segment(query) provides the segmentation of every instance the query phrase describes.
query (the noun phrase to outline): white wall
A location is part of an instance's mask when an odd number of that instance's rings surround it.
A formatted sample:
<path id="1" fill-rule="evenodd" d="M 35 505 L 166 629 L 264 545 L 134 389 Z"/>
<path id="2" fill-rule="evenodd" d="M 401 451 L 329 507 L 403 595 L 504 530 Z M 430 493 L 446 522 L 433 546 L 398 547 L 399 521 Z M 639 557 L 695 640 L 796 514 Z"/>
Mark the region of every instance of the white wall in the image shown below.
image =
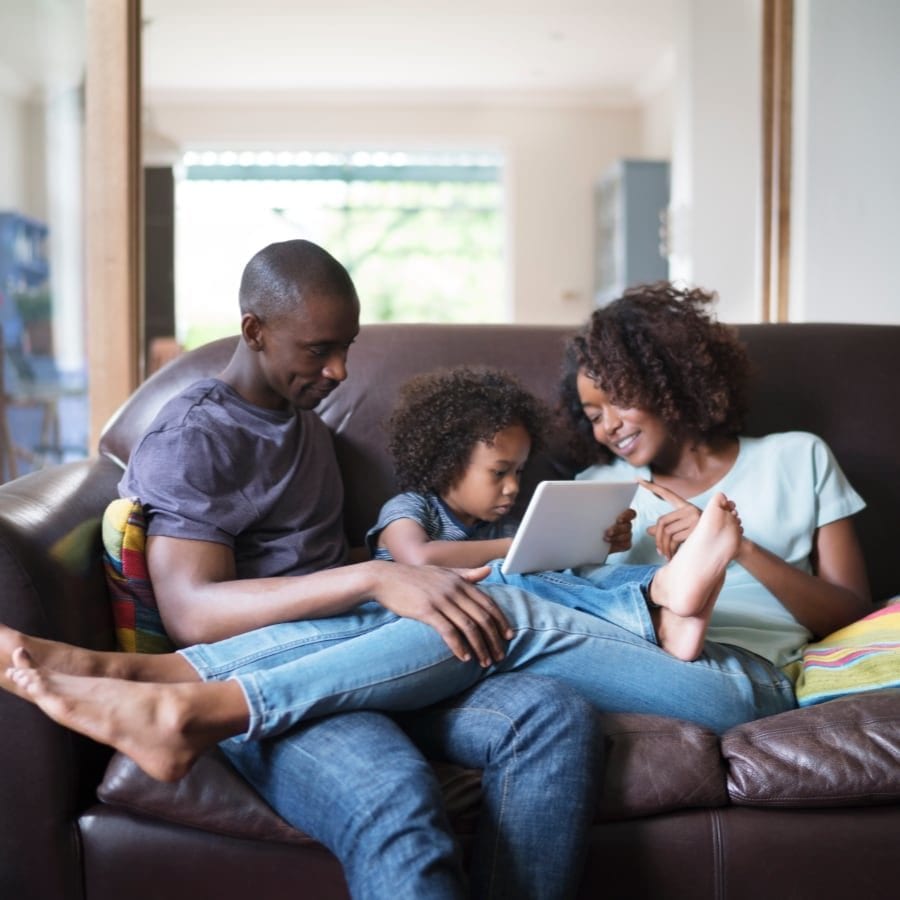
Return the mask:
<path id="1" fill-rule="evenodd" d="M 220 101 L 148 97 L 154 129 L 185 149 L 394 147 L 407 148 L 453 147 L 498 149 L 505 154 L 508 213 L 509 282 L 511 319 L 523 323 L 579 324 L 589 315 L 593 290 L 593 187 L 600 174 L 618 157 L 635 153 L 640 142 L 640 116 L 637 108 L 602 110 L 566 101 L 538 106 L 488 98 L 478 102 L 372 102 L 332 101 L 300 103 L 292 99 L 244 102 L 230 95 Z"/>
<path id="2" fill-rule="evenodd" d="M 675 94 L 676 55 L 674 49 L 666 54 L 659 62 L 653 71 L 649 72 L 638 87 L 638 95 L 641 101 L 639 113 L 640 117 L 640 156 L 647 159 L 672 160 L 673 142 Z"/>
<path id="3" fill-rule="evenodd" d="M 656 92 L 644 98 L 644 103 L 640 110 L 640 154 L 642 158 L 664 160 L 672 160 L 674 84 L 670 81 L 661 86 Z"/>
<path id="4" fill-rule="evenodd" d="M 731 322 L 757 321 L 761 311 L 759 272 L 760 154 L 761 89 L 760 74 L 761 42 L 761 0 L 682 0 L 677 20 L 670 215 L 670 277 L 718 291 L 720 296 L 717 313 L 720 319 Z"/>
<path id="5" fill-rule="evenodd" d="M 797 0 L 795 6 L 797 43 L 795 49 L 793 212 L 791 255 L 791 317 L 796 320 L 900 323 L 900 265 L 897 218 L 900 205 L 900 4 L 894 0 L 873 0 L 852 4 L 837 0 Z"/>
<path id="6" fill-rule="evenodd" d="M 0 147 L 3 153 L 3 163 L 0 167 L 0 210 L 7 211 L 11 210 L 34 213 L 28 198 L 29 179 L 24 176 L 30 171 L 29 160 L 29 124 L 31 118 L 26 100 L 27 92 L 25 84 L 8 68 L 0 60 Z"/>

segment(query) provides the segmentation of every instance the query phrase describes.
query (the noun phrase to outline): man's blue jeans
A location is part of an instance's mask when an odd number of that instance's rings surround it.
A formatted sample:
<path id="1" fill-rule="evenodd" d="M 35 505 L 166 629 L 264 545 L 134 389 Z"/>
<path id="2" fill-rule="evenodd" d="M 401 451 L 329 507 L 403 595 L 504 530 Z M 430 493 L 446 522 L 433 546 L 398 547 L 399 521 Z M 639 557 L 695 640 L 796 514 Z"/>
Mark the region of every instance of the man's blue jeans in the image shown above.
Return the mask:
<path id="1" fill-rule="evenodd" d="M 792 684 L 774 665 L 742 649 L 710 643 L 696 662 L 680 661 L 646 638 L 608 620 L 535 597 L 515 586 L 486 584 L 485 589 L 504 612 L 514 631 L 504 659 L 483 670 L 476 661 L 459 662 L 434 629 L 415 620 L 400 618 L 372 601 L 343 616 L 275 625 L 209 645 L 199 645 L 181 651 L 205 681 L 235 678 L 243 688 L 251 715 L 248 733 L 223 745 L 236 765 L 286 819 L 330 845 L 345 864 L 357 897 L 379 897 L 378 878 L 436 878 L 427 891 L 416 885 L 407 896 L 450 897 L 456 889 L 444 837 L 432 847 L 433 835 L 447 830 L 436 817 L 434 787 L 426 787 L 421 760 L 398 747 L 398 740 L 385 732 L 387 719 L 370 712 L 328 718 L 298 727 L 300 721 L 352 710 L 416 711 L 478 686 L 486 689 L 495 683 L 485 676 L 517 670 L 550 677 L 578 691 L 600 710 L 653 713 L 689 719 L 718 731 L 747 720 L 795 707 Z M 566 826 L 538 814 L 530 827 L 539 829 L 536 835 L 507 828 L 503 838 L 512 853 L 535 845 L 547 847 Z M 402 796 L 407 804 L 400 816 L 416 824 L 406 850 L 387 840 L 391 853 L 377 852 L 378 836 L 396 834 L 396 820 L 384 816 Z M 649 615 L 642 591 L 628 589 L 636 619 Z M 367 834 L 355 836 L 366 808 L 374 812 Z M 343 806 L 336 800 L 341 779 L 349 786 L 350 802 Z M 331 782 L 316 775 L 330 759 L 334 765 Z M 532 851 L 541 871 L 553 853 Z M 489 760 L 476 733 L 473 750 Z M 425 843 L 435 859 L 417 857 Z M 371 894 L 364 885 L 376 867 Z M 523 761 L 520 770 L 543 766 Z M 401 785 L 413 785 L 407 797 Z"/>
<path id="2" fill-rule="evenodd" d="M 544 678 L 514 673 L 485 680 L 461 696 L 431 708 L 392 719 L 376 712 L 352 712 L 304 723 L 275 738 L 261 741 L 229 740 L 221 746 L 234 765 L 286 820 L 321 841 L 341 860 L 354 900 L 439 900 L 468 898 L 562 900 L 575 895 L 581 878 L 587 835 L 597 797 L 601 747 L 594 710 L 575 692 Z M 435 775 L 424 756 L 482 770 L 482 798 L 467 884 Z"/>

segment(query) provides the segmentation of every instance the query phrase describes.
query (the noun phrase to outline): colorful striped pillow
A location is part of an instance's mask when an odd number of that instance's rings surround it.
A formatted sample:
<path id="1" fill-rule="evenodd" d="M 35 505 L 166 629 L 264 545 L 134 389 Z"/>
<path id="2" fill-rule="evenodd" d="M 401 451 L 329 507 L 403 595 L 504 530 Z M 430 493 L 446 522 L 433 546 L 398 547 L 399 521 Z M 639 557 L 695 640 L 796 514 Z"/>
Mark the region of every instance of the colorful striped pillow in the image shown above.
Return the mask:
<path id="1" fill-rule="evenodd" d="M 803 654 L 795 687 L 799 706 L 808 706 L 848 694 L 900 687 L 900 602 L 894 602 L 815 643 L 809 644 Z"/>
<path id="2" fill-rule="evenodd" d="M 136 498 L 121 498 L 111 502 L 105 511 L 102 522 L 102 539 L 104 550 L 104 568 L 108 589 L 112 599 L 113 616 L 118 645 L 121 650 L 132 652 L 159 653 L 171 652 L 175 649 L 162 624 L 149 576 L 145 556 L 146 526 L 142 504 Z"/>

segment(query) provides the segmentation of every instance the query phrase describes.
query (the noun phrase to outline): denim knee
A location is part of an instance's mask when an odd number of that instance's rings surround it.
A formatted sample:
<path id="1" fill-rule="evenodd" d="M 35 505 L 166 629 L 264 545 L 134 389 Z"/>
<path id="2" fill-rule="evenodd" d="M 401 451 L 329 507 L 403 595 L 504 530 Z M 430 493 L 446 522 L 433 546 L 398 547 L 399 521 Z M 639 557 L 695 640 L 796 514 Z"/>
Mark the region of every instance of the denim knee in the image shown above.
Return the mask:
<path id="1" fill-rule="evenodd" d="M 312 721 L 269 740 L 244 742 L 233 740 L 223 742 L 222 749 L 238 770 L 285 820 L 327 846 L 341 861 L 354 900 L 381 900 L 389 895 L 396 900 L 418 900 L 423 896 L 439 900 L 462 900 L 465 881 L 436 777 L 428 763 L 392 720 L 375 712 L 355 712 Z"/>

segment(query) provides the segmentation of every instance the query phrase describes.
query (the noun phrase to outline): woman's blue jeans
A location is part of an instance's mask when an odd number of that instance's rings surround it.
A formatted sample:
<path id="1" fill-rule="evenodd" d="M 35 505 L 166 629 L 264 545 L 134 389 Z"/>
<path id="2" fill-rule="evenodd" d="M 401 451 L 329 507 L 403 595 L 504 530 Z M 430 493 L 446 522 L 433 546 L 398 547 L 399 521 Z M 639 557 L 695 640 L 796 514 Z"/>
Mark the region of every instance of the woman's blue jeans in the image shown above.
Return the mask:
<path id="1" fill-rule="evenodd" d="M 651 580 L 660 567 L 655 565 L 621 565 L 603 566 L 593 569 L 590 580 L 577 575 L 572 570 L 548 571 L 526 574 L 503 575 L 501 559 L 490 564 L 491 572 L 480 584 L 504 584 L 522 589 L 538 597 L 603 619 L 653 643 L 657 643 L 657 636 L 651 619 L 647 600 Z"/>
<path id="2" fill-rule="evenodd" d="M 371 601 L 342 616 L 274 625 L 213 644 L 195 646 L 181 651 L 204 680 L 236 679 L 244 690 L 251 717 L 246 739 L 257 739 L 282 733 L 304 719 L 355 709 L 399 711 L 423 708 L 460 693 L 492 673 L 521 671 L 550 676 L 575 688 L 599 709 L 606 711 L 643 712 L 687 719 L 721 732 L 736 724 L 792 708 L 796 703 L 791 682 L 777 667 L 743 649 L 708 642 L 700 658 L 690 663 L 675 658 L 650 640 L 606 619 L 535 597 L 517 586 L 486 584 L 484 589 L 504 612 L 514 631 L 504 659 L 486 668 L 456 658 L 434 629 L 413 619 L 400 618 Z M 629 590 L 635 617 L 649 616 L 642 593 Z"/>

